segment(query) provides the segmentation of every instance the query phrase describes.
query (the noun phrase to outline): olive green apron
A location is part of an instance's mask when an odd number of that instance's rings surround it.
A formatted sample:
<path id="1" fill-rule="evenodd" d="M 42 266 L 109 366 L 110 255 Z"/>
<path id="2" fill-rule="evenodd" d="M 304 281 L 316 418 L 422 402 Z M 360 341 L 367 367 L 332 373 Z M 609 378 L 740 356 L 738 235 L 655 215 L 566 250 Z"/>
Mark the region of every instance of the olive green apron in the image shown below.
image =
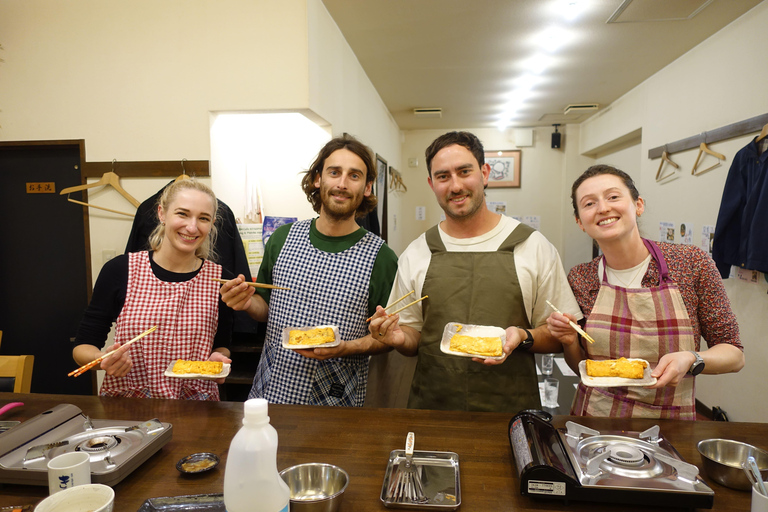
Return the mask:
<path id="1" fill-rule="evenodd" d="M 430 298 L 423 303 L 424 324 L 421 333 L 417 363 L 408 403 L 408 408 L 477 411 L 517 412 L 524 409 L 541 407 L 534 356 L 530 352 L 513 351 L 501 365 L 489 366 L 465 358 L 441 353 L 440 344 L 445 325 L 450 322 L 501 327 L 518 326 L 530 328 L 516 271 L 513 250 L 517 244 L 527 239 L 534 230 L 521 223 L 507 238 L 495 252 L 447 252 L 436 226 L 427 231 L 426 240 L 432 254 L 422 292 Z"/>

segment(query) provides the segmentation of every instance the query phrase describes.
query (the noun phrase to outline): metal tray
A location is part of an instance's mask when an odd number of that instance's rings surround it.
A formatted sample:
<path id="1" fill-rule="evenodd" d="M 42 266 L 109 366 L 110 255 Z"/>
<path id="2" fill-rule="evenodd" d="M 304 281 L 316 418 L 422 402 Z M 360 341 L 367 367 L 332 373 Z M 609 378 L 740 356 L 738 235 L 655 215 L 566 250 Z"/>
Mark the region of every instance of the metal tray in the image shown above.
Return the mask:
<path id="1" fill-rule="evenodd" d="M 387 493 L 393 473 L 401 462 L 405 463 L 405 450 L 393 450 L 390 455 L 382 487 L 380 498 L 386 508 L 394 508 L 455 510 L 459 508 L 461 501 L 459 461 L 458 453 L 449 452 L 413 451 L 413 461 L 419 472 L 426 496 L 430 502 L 423 504 L 415 504 L 396 502 L 387 499 Z"/>
<path id="2" fill-rule="evenodd" d="M 184 512 L 226 512 L 223 498 L 223 494 L 203 494 L 197 495 L 151 498 L 145 501 L 137 512 L 169 512 L 173 511 Z"/>

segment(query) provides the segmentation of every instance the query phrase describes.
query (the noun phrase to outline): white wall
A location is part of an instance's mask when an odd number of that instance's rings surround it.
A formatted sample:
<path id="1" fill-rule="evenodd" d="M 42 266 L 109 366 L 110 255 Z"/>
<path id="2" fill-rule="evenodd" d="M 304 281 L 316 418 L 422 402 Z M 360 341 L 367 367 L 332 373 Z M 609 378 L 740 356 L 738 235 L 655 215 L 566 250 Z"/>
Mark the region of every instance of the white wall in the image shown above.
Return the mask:
<path id="1" fill-rule="evenodd" d="M 3 0 L 0 4 L 0 35 L 5 63 L 0 63 L 0 140 L 38 140 L 85 139 L 87 161 L 211 160 L 210 134 L 211 116 L 221 112 L 300 112 L 335 133 L 352 132 L 391 162 L 400 161 L 398 129 L 320 0 L 163 0 L 140 0 L 125 2 L 114 0 Z M 91 209 L 90 233 L 94 276 L 99 273 L 102 250 L 123 251 L 132 221 L 128 218 Z M 212 161 L 212 181 L 216 194 L 227 203 L 238 203 L 243 190 L 230 177 L 217 181 L 217 172 L 228 173 L 231 169 L 217 169 Z M 161 188 L 167 179 L 121 179 L 124 188 L 141 201 Z M 123 212 L 131 206 L 113 190 L 96 191 L 88 200 Z"/>
<path id="2" fill-rule="evenodd" d="M 672 159 L 682 167 L 675 179 L 667 183 L 656 183 L 655 178 L 660 160 L 647 159 L 649 149 L 768 112 L 768 95 L 764 92 L 768 79 L 768 69 L 755 60 L 755 51 L 768 45 L 768 2 L 763 2 L 749 12 L 632 90 L 605 111 L 581 125 L 581 148 L 584 153 L 605 153 L 605 148 L 626 134 L 641 128 L 642 139 L 637 148 L 615 156 L 633 170 L 640 192 L 648 203 L 641 228 L 647 236 L 657 239 L 659 221 L 694 222 L 694 244 L 700 236 L 701 225 L 715 225 L 725 179 L 733 157 L 756 133 L 712 144 L 710 148 L 727 156 L 724 165 L 698 177 L 690 173 L 699 150 L 692 150 L 672 155 Z M 748 365 L 740 373 L 721 376 L 705 376 L 697 378 L 697 398 L 709 406 L 722 406 L 735 421 L 768 421 L 768 409 L 754 402 L 766 385 L 765 364 L 768 360 L 768 347 L 763 339 L 768 329 L 766 284 L 762 276 L 756 285 L 729 278 L 725 285 L 739 324 Z M 604 154 L 599 160 L 609 162 L 614 155 Z M 703 167 L 714 163 L 710 156 Z"/>

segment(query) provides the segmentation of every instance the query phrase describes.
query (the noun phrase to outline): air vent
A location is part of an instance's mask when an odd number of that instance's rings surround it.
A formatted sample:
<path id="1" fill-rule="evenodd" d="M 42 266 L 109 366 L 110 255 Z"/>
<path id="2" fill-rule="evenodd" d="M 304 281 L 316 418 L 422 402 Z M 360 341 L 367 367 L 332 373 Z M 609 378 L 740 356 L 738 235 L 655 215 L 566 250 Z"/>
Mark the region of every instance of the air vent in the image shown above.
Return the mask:
<path id="1" fill-rule="evenodd" d="M 597 110 L 600 106 L 597 104 L 569 104 L 564 110 L 564 115 L 578 114 L 582 114 L 591 111 Z"/>
<path id="2" fill-rule="evenodd" d="M 425 118 L 442 118 L 442 108 L 414 108 L 413 112 L 415 116 Z"/>

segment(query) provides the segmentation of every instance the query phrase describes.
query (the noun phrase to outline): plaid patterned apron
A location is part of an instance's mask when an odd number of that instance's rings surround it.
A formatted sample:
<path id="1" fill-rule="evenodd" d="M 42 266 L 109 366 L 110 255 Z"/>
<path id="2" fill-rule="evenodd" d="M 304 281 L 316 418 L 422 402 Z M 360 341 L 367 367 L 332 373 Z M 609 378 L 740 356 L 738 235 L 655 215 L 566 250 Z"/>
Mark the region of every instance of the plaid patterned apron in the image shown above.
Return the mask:
<path id="1" fill-rule="evenodd" d="M 131 371 L 123 378 L 106 375 L 99 394 L 105 396 L 210 400 L 219 400 L 218 385 L 209 380 L 171 378 L 164 376 L 164 372 L 173 360 L 177 359 L 206 361 L 210 355 L 218 323 L 219 285 L 210 278 L 221 278 L 221 266 L 206 260 L 195 277 L 186 282 L 166 282 L 157 278 L 152 271 L 148 252 L 129 253 L 128 285 L 125 302 L 116 324 L 115 341 L 125 342 L 154 325 L 158 325 L 159 329 L 128 347 L 133 364 Z"/>
<path id="2" fill-rule="evenodd" d="M 665 353 L 697 349 L 690 320 L 682 297 L 676 284 L 670 280 L 666 262 L 658 246 L 651 241 L 644 239 L 645 244 L 659 268 L 660 282 L 659 287 L 629 289 L 609 284 L 605 270 L 599 292 L 585 328 L 595 340 L 594 344 L 585 343 L 588 358 L 596 360 L 615 359 L 621 357 L 646 359 L 653 369 Z M 571 413 L 575 415 L 621 417 L 636 417 L 695 420 L 694 376 L 686 376 L 677 387 L 666 387 L 659 389 L 648 389 L 640 387 L 595 388 L 579 384 Z"/>
<path id="3" fill-rule="evenodd" d="M 370 277 L 377 254 L 384 241 L 369 232 L 352 247 L 339 253 L 330 253 L 319 250 L 311 244 L 309 236 L 311 220 L 304 220 L 293 224 L 273 269 L 273 283 L 291 290 L 273 290 L 270 296 L 269 317 L 264 348 L 248 398 L 265 398 L 271 403 L 344 406 L 362 407 L 365 397 L 370 355 L 357 355 L 320 361 L 308 358 L 282 347 L 282 332 L 285 327 L 298 327 L 324 325 L 336 325 L 342 340 L 354 340 L 367 335 L 368 302 Z"/>

